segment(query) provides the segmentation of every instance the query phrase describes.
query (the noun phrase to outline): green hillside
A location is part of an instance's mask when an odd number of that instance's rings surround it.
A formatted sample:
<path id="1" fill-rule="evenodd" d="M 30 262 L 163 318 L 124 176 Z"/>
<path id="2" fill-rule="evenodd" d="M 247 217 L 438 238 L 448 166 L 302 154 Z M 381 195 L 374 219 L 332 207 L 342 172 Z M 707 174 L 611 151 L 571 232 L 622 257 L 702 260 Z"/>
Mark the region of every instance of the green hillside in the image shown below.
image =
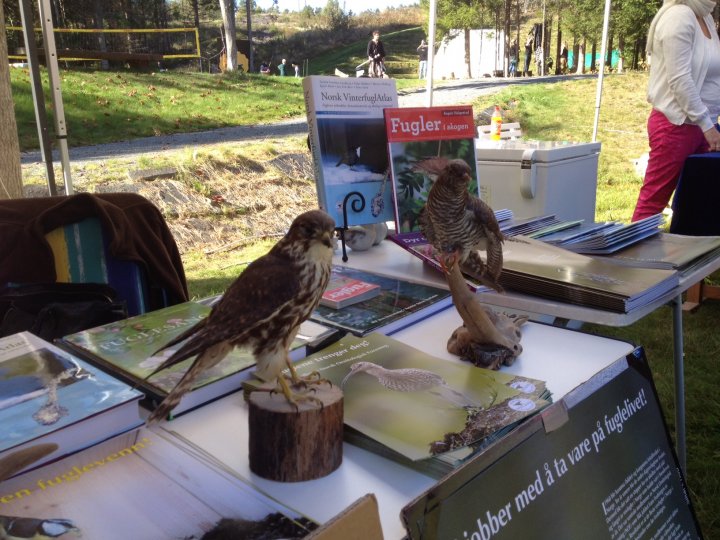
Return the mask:
<path id="1" fill-rule="evenodd" d="M 416 49 L 420 42 L 425 36 L 424 30 L 419 27 L 413 27 L 380 35 L 387 53 L 386 68 L 392 78 L 416 78 L 418 61 Z M 309 60 L 309 73 L 330 75 L 335 74 L 335 68 L 351 76 L 355 76 L 355 68 L 366 60 L 366 51 L 368 40 L 360 40 L 315 58 Z"/>

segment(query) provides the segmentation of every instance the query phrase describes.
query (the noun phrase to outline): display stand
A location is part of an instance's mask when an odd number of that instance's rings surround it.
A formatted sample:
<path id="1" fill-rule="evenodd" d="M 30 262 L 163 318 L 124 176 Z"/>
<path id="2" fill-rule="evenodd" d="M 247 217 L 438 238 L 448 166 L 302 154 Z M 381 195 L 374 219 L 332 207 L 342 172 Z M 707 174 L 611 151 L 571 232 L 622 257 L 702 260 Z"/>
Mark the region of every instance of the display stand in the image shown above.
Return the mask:
<path id="1" fill-rule="evenodd" d="M 348 229 L 348 203 L 350 203 L 354 212 L 359 213 L 363 211 L 366 205 L 365 197 L 358 191 L 351 191 L 343 198 L 343 223 L 342 227 L 336 228 L 340 236 L 342 251 L 342 261 L 347 263 L 348 257 L 346 252 L 345 233 Z"/>

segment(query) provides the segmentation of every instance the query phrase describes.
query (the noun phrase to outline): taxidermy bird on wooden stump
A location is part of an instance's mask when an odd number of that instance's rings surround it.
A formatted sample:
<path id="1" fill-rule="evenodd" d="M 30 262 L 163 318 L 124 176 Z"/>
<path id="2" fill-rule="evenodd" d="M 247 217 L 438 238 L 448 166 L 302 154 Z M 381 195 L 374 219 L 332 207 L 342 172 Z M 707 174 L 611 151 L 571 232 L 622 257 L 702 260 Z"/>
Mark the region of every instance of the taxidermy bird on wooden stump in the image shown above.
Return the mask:
<path id="1" fill-rule="evenodd" d="M 433 247 L 437 250 L 440 263 L 446 270 L 456 264 L 465 265 L 472 275 L 483 283 L 499 292 L 504 291 L 498 282 L 503 265 L 502 246 L 504 239 L 492 209 L 484 202 L 467 191 L 472 178 L 470 166 L 461 159 L 430 158 L 417 163 L 416 168 L 436 177 L 428 195 L 427 202 L 419 216 L 420 229 Z M 487 255 L 484 263 L 477 250 L 485 250 Z"/>
<path id="2" fill-rule="evenodd" d="M 301 382 L 288 357 L 288 350 L 302 322 L 306 320 L 317 306 L 329 280 L 333 250 L 334 220 L 323 211 L 314 210 L 302 214 L 295 219 L 286 235 L 265 255 L 253 261 L 228 289 L 207 317 L 163 347 L 163 349 L 188 339 L 173 355 L 156 369 L 154 374 L 196 354 L 196 359 L 177 385 L 148 419 L 148 423 L 166 417 L 190 389 L 198 374 L 216 365 L 236 346 L 251 349 L 256 361 L 255 375 L 263 381 L 277 380 L 287 399 L 294 404 L 297 400 L 310 399 L 292 392 L 281 373 L 286 368 L 290 368 L 292 384 Z"/>

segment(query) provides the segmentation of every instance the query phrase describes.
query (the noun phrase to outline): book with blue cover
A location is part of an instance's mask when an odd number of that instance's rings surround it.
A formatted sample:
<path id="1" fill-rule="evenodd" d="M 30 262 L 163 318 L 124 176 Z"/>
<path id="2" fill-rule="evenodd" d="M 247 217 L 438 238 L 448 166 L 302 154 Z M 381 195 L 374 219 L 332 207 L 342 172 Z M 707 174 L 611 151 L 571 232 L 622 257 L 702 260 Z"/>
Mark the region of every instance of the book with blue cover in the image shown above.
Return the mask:
<path id="1" fill-rule="evenodd" d="M 0 458 L 42 443 L 56 444 L 56 450 L 32 464 L 36 466 L 77 451 L 134 428 L 142 423 L 138 404 L 142 393 L 72 354 L 28 332 L 21 332 L 0 339 L 0 422 L 3 432 L 0 442 Z"/>

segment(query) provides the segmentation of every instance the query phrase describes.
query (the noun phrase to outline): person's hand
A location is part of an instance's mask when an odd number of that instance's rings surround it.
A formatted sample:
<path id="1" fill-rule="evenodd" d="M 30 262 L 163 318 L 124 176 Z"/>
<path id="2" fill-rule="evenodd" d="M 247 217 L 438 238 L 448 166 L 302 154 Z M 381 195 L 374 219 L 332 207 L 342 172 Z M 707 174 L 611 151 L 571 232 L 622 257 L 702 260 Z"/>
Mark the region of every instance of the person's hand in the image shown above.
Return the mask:
<path id="1" fill-rule="evenodd" d="M 720 131 L 714 126 L 708 130 L 703 133 L 709 145 L 709 151 L 714 152 L 720 151 Z"/>

